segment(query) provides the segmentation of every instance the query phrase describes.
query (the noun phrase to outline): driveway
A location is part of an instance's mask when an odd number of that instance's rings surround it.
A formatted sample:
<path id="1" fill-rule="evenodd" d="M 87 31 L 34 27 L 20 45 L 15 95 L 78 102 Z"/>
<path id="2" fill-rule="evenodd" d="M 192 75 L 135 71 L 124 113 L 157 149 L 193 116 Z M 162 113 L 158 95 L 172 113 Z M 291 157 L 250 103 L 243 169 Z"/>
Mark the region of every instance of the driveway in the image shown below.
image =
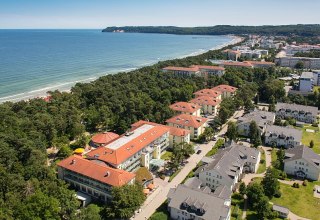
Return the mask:
<path id="1" fill-rule="evenodd" d="M 215 145 L 216 141 L 212 141 L 207 144 L 200 144 L 200 149 L 203 151 L 199 154 L 194 154 L 187 160 L 188 162 L 181 170 L 175 178 L 169 183 L 165 183 L 160 181 L 161 180 L 155 180 L 156 184 L 159 181 L 158 188 L 148 197 L 144 203 L 141 208 L 141 212 L 137 214 L 130 219 L 139 220 L 145 220 L 150 218 L 150 217 L 163 202 L 167 199 L 167 195 L 170 189 L 175 187 L 182 182 L 189 173 L 191 171 L 195 168 L 198 163 L 212 148 Z M 218 134 L 219 136 L 225 134 L 227 130 L 227 123 L 231 120 L 235 117 L 240 117 L 243 113 L 243 111 L 236 111 L 232 118 L 230 118 L 226 124 L 222 128 Z"/>

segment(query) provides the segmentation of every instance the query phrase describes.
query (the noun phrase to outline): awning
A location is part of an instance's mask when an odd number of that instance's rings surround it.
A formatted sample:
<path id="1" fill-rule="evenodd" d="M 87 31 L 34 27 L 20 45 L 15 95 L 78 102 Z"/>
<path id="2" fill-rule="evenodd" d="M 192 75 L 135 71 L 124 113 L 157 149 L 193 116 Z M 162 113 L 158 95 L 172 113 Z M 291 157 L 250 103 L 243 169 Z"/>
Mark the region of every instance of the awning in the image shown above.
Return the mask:
<path id="1" fill-rule="evenodd" d="M 84 148 L 76 148 L 78 149 L 74 150 L 74 153 L 77 154 L 83 154 L 85 150 Z"/>
<path id="2" fill-rule="evenodd" d="M 149 189 L 143 189 L 143 193 L 145 194 L 149 194 L 150 190 L 149 192 Z"/>

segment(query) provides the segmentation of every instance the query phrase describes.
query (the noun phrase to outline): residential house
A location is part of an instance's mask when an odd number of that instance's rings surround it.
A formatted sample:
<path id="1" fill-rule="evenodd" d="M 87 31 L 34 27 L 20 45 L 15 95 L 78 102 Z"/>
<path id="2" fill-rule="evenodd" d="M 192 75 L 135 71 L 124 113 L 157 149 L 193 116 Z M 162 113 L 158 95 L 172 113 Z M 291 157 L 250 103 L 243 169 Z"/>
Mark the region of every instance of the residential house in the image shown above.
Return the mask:
<path id="1" fill-rule="evenodd" d="M 222 76 L 225 72 L 225 68 L 218 66 L 212 66 L 196 65 L 192 65 L 194 66 L 190 66 L 193 67 L 198 68 L 201 73 L 201 76 L 206 77 L 215 75 L 220 76 Z"/>
<path id="2" fill-rule="evenodd" d="M 170 189 L 168 196 L 168 210 L 170 214 L 170 219 L 179 220 L 197 219 L 198 220 L 231 220 L 231 191 L 226 188 L 222 186 L 218 188 L 215 192 L 211 192 L 211 189 L 208 187 L 202 187 L 196 178 L 191 178 L 184 184 L 180 184 L 175 188 Z"/>
<path id="3" fill-rule="evenodd" d="M 222 92 L 212 89 L 203 89 L 198 91 L 192 94 L 196 95 L 195 96 L 195 98 L 197 98 L 201 96 L 208 96 L 214 98 L 218 100 L 221 100 L 222 98 Z"/>
<path id="4" fill-rule="evenodd" d="M 237 50 L 235 50 L 227 49 L 222 52 L 225 54 L 226 54 L 228 59 L 230 60 L 237 61 L 241 56 L 241 52 Z"/>
<path id="5" fill-rule="evenodd" d="M 282 119 L 293 118 L 297 120 L 298 121 L 308 123 L 316 123 L 318 114 L 318 108 L 316 107 L 302 105 L 283 103 L 277 103 L 276 106 L 276 116 L 281 118 Z"/>
<path id="6" fill-rule="evenodd" d="M 295 68 L 298 62 L 302 62 L 303 64 L 304 69 L 320 69 L 320 58 L 301 57 L 286 57 L 288 56 L 284 57 L 276 58 L 275 61 L 276 64 L 282 67 L 286 67 Z"/>
<path id="7" fill-rule="evenodd" d="M 302 131 L 300 130 L 288 127 L 277 126 L 273 125 L 269 125 L 266 127 L 265 138 L 265 144 L 271 146 L 283 147 L 288 148 L 297 147 L 295 146 L 301 145 L 302 133 Z"/>
<path id="8" fill-rule="evenodd" d="M 170 109 L 178 113 L 179 114 L 188 114 L 196 116 L 200 116 L 201 112 L 201 106 L 195 103 L 181 102 L 177 102 L 169 106 Z"/>
<path id="9" fill-rule="evenodd" d="M 169 134 L 170 128 L 163 126 L 154 125 L 148 124 L 143 124 L 122 135 L 105 146 L 96 149 L 91 151 L 86 154 L 87 158 L 102 161 L 106 163 L 113 168 L 122 169 L 130 172 L 135 170 L 142 166 L 149 168 L 153 161 L 153 159 L 160 159 L 161 154 L 169 147 Z"/>
<path id="10" fill-rule="evenodd" d="M 169 66 L 162 69 L 163 72 L 166 73 L 173 73 L 174 75 L 181 76 L 185 77 L 196 76 L 206 77 L 214 75 L 221 76 L 225 73 L 225 69 L 223 67 L 217 66 L 211 66 L 197 65 L 193 65 L 189 67 L 179 67 Z"/>
<path id="11" fill-rule="evenodd" d="M 191 115 L 183 114 L 172 117 L 172 118 L 166 120 L 167 125 L 172 126 L 170 127 L 182 128 L 190 131 L 191 132 L 190 135 L 191 138 L 198 138 L 204 131 L 207 124 L 208 119 Z"/>
<path id="12" fill-rule="evenodd" d="M 104 202 L 108 202 L 112 200 L 112 196 L 111 193 L 112 187 L 117 187 L 122 186 L 128 184 L 133 184 L 135 180 L 135 174 L 122 170 L 109 167 L 108 165 L 103 162 L 97 160 L 91 159 L 93 160 L 86 159 L 80 156 L 73 155 L 61 161 L 57 164 L 58 170 L 58 177 L 66 181 L 73 187 L 81 192 L 86 194 L 90 196 L 95 199 L 98 199 Z"/>
<path id="13" fill-rule="evenodd" d="M 260 134 L 262 135 L 265 131 L 267 125 L 273 125 L 273 124 L 275 120 L 275 113 L 271 112 L 268 112 L 255 109 L 255 110 L 238 118 L 237 125 L 238 133 L 243 136 L 247 136 L 248 137 L 250 133 L 250 125 L 252 121 L 256 122 L 257 125 L 260 130 Z"/>
<path id="14" fill-rule="evenodd" d="M 260 151 L 256 149 L 237 144 L 233 142 L 230 145 L 223 149 L 219 149 L 217 153 L 211 157 L 205 157 L 203 161 L 204 165 L 198 168 L 195 173 L 204 184 L 209 187 L 213 190 L 220 186 L 227 186 L 230 190 L 234 190 L 236 184 L 241 178 L 242 173 L 245 172 L 255 173 L 259 167 L 260 157 Z"/>
<path id="15" fill-rule="evenodd" d="M 230 97 L 233 97 L 235 94 L 237 90 L 237 88 L 229 85 L 225 85 L 223 84 L 212 88 L 212 90 L 221 92 L 222 94 L 222 99 Z"/>
<path id="16" fill-rule="evenodd" d="M 300 145 L 299 145 L 285 151 L 284 168 L 284 170 L 287 174 L 303 178 L 309 179 L 315 181 L 320 180 L 320 155 L 316 154 L 313 150 L 308 147 Z"/>
<path id="17" fill-rule="evenodd" d="M 272 207 L 272 210 L 278 213 L 279 217 L 282 218 L 288 218 L 288 216 L 290 212 L 291 211 L 287 208 L 279 205 L 275 205 L 275 203 Z"/>
<path id="18" fill-rule="evenodd" d="M 209 114 L 215 116 L 218 114 L 218 110 L 221 102 L 221 99 L 217 99 L 210 96 L 206 96 L 204 95 L 202 96 L 198 96 L 198 97 L 191 100 L 190 101 L 190 102 L 201 106 L 202 108 L 202 112 L 205 114 Z"/>

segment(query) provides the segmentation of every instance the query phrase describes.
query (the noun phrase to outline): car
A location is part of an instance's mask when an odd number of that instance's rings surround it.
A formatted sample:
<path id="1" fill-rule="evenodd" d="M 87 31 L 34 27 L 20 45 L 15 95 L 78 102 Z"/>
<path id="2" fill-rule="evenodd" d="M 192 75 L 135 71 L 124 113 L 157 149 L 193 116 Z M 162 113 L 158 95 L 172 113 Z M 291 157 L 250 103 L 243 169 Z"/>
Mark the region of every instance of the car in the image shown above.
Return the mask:
<path id="1" fill-rule="evenodd" d="M 203 151 L 201 150 L 199 150 L 195 153 L 198 154 L 199 154 Z"/>

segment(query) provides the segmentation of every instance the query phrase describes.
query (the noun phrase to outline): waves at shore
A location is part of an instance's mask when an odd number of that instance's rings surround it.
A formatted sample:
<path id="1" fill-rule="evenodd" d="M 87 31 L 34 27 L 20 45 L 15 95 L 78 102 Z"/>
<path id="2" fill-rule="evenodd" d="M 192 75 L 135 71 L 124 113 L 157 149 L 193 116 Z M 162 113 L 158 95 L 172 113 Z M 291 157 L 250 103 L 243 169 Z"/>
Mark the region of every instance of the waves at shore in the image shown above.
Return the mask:
<path id="1" fill-rule="evenodd" d="M 77 83 L 83 83 L 92 81 L 104 75 L 110 74 L 114 74 L 118 72 L 127 72 L 145 66 L 151 65 L 160 61 L 176 58 L 181 58 L 189 56 L 193 56 L 201 54 L 206 52 L 209 50 L 214 50 L 219 49 L 225 46 L 239 42 L 242 39 L 234 36 L 225 36 L 211 48 L 209 46 L 208 49 L 197 49 L 190 53 L 183 55 L 178 55 L 181 54 L 185 48 L 177 48 L 173 54 L 166 51 L 153 55 L 153 51 L 148 52 L 148 53 L 152 54 L 152 58 L 148 60 L 141 58 L 141 60 L 137 59 L 129 65 L 122 65 L 128 67 L 121 68 L 119 63 L 118 65 L 120 68 L 116 68 L 117 64 L 113 66 L 116 67 L 105 71 L 99 71 L 99 68 L 93 69 L 87 69 L 88 74 L 83 74 L 79 76 L 75 73 L 71 76 L 66 77 L 65 80 L 58 80 L 61 82 L 54 82 L 53 79 L 51 83 L 47 83 L 43 86 L 36 86 L 30 83 L 29 89 L 24 89 L 27 91 L 19 92 L 15 92 L 12 94 L 4 95 L 0 93 L 0 102 L 25 100 L 37 97 L 42 97 L 47 95 L 47 91 L 61 90 L 59 91 L 70 91 L 70 88 Z M 210 41 L 206 42 L 201 43 L 206 47 L 204 44 L 211 44 L 210 39 L 216 39 L 210 36 L 209 38 L 203 38 L 202 41 Z M 141 52 L 147 55 L 147 48 Z M 118 52 L 117 56 L 122 56 Z M 168 44 L 172 44 L 172 42 L 168 42 Z M 124 58 L 127 54 L 123 54 Z M 50 63 L 51 66 L 55 64 Z M 128 60 L 131 61 L 129 56 Z M 192 40 L 198 40 L 197 38 Z M 90 65 L 96 65 L 94 63 Z M 42 76 L 46 78 L 46 75 Z M 150 48 L 151 50 L 155 48 Z M 165 52 L 168 54 L 163 54 Z M 103 61 L 100 62 L 103 64 Z M 179 49 L 181 50 L 179 53 Z M 122 61 L 125 62 L 126 60 Z"/>

